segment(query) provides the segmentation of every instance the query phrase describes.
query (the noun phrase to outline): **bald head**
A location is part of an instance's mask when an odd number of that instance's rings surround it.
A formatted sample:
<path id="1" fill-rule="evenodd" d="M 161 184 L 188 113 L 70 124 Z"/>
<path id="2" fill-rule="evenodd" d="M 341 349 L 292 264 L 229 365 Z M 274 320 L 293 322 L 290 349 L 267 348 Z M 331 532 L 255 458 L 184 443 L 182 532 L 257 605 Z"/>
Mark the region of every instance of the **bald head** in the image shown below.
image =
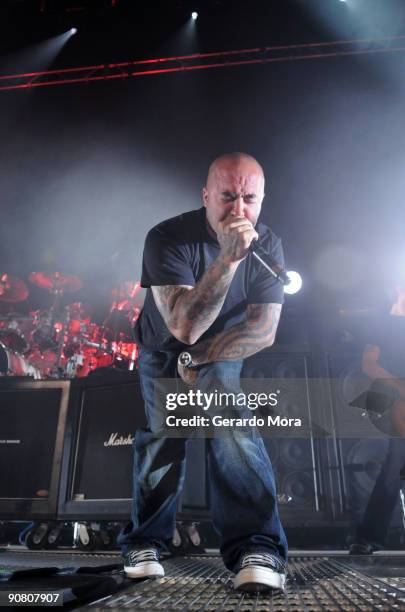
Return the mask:
<path id="1" fill-rule="evenodd" d="M 221 155 L 212 162 L 208 172 L 207 183 L 202 192 L 208 223 L 215 233 L 219 224 L 230 214 L 235 216 L 247 218 L 255 226 L 259 215 L 264 194 L 264 176 L 262 167 L 255 158 L 247 154 L 238 152 Z"/>
<path id="2" fill-rule="evenodd" d="M 254 172 L 262 176 L 264 184 L 264 174 L 261 164 L 252 156 L 242 152 L 233 152 L 229 153 L 223 154 L 214 159 L 209 167 L 207 179 L 207 186 L 211 178 L 216 174 L 218 170 L 228 170 L 234 168 L 238 168 L 238 166 L 244 166 L 245 168 L 249 168 Z"/>

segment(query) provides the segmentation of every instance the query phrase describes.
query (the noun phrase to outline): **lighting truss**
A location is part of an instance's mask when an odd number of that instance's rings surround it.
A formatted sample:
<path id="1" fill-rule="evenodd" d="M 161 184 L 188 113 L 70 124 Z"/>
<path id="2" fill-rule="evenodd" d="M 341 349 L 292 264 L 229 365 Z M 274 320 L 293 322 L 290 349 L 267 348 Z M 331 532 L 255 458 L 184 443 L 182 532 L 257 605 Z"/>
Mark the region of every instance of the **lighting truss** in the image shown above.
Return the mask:
<path id="1" fill-rule="evenodd" d="M 395 52 L 405 51 L 405 36 L 369 39 L 275 46 L 177 56 L 136 60 L 118 63 L 105 64 L 8 75 L 0 75 L 0 91 L 5 91 L 71 84 L 87 83 L 95 81 L 122 80 L 137 77 L 211 69 L 228 68 L 245 65 L 264 64 L 276 62 L 307 60 L 346 56 Z"/>

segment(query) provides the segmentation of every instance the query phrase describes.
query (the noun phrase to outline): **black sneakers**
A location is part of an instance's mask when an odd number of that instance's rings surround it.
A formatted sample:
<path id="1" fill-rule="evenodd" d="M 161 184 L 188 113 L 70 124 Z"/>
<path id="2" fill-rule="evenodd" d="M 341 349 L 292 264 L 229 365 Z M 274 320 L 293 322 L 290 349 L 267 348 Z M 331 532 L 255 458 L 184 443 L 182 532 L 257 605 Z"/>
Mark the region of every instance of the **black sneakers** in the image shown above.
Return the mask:
<path id="1" fill-rule="evenodd" d="M 252 552 L 244 554 L 239 564 L 238 571 L 234 579 L 234 587 L 239 590 L 256 592 L 271 589 L 284 589 L 285 581 L 285 565 L 277 556 L 264 552 Z M 131 550 L 125 557 L 124 571 L 127 576 L 134 579 L 163 577 L 165 573 L 163 567 L 159 561 L 159 552 L 154 548 Z"/>
<path id="2" fill-rule="evenodd" d="M 234 588 L 239 590 L 253 592 L 265 591 L 271 589 L 284 589 L 286 577 L 284 563 L 274 555 L 264 552 L 252 552 L 246 554 L 242 557 L 239 565 L 239 569 L 234 579 Z"/>
<path id="3" fill-rule="evenodd" d="M 134 578 L 134 579 L 151 577 L 152 578 L 163 577 L 165 573 L 162 565 L 160 564 L 158 551 L 154 548 L 147 549 L 131 550 L 125 557 L 124 570 L 126 575 L 130 578 Z"/>

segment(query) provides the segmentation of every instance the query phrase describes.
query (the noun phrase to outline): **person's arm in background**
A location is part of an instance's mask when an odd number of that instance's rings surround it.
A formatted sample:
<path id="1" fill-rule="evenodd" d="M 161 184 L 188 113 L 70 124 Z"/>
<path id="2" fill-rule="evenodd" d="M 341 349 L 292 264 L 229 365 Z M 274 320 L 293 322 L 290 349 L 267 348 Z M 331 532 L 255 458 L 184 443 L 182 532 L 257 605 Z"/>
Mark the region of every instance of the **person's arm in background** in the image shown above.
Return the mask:
<path id="1" fill-rule="evenodd" d="M 366 374 L 373 380 L 377 380 L 383 383 L 389 387 L 399 392 L 401 399 L 394 403 L 391 413 L 391 417 L 394 424 L 401 436 L 405 438 L 405 381 L 395 377 L 386 370 L 379 364 L 380 348 L 375 345 L 366 345 L 363 354 L 361 367 L 362 371 Z"/>
<path id="2" fill-rule="evenodd" d="M 379 364 L 380 348 L 375 345 L 366 345 L 363 354 L 361 368 L 363 372 L 369 376 L 373 380 L 378 380 L 382 382 L 386 385 L 398 391 L 401 396 L 401 398 L 405 400 L 405 380 L 399 379 L 395 377 L 386 370 Z"/>

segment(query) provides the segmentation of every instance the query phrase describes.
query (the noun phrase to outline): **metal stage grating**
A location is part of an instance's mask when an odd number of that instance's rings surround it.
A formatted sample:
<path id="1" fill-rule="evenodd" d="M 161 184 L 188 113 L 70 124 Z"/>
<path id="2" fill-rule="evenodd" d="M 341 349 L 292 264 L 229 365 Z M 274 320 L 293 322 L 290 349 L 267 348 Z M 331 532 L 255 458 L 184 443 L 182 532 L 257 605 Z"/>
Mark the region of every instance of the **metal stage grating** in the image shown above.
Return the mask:
<path id="1" fill-rule="evenodd" d="M 0 566 L 3 570 L 9 568 L 10 571 L 15 570 L 31 569 L 47 567 L 57 567 L 63 569 L 70 568 L 89 567 L 98 568 L 122 563 L 122 558 L 119 552 L 111 551 L 95 551 L 91 553 L 75 549 L 43 550 L 29 550 L 22 546 L 9 546 L 0 550 Z"/>
<path id="2" fill-rule="evenodd" d="M 212 555 L 169 559 L 163 562 L 167 574 L 163 579 L 132 582 L 117 594 L 81 607 L 80 610 L 111 609 L 154 610 L 211 611 L 251 611 L 257 612 L 272 611 L 276 612 L 295 611 L 299 612 L 336 611 L 379 611 L 405 610 L 405 557 L 401 555 L 393 556 L 351 557 L 344 555 L 313 554 L 304 556 L 294 555 L 289 560 L 287 587 L 284 593 L 278 592 L 267 594 L 240 594 L 233 590 L 230 572 L 223 567 L 220 557 Z"/>

